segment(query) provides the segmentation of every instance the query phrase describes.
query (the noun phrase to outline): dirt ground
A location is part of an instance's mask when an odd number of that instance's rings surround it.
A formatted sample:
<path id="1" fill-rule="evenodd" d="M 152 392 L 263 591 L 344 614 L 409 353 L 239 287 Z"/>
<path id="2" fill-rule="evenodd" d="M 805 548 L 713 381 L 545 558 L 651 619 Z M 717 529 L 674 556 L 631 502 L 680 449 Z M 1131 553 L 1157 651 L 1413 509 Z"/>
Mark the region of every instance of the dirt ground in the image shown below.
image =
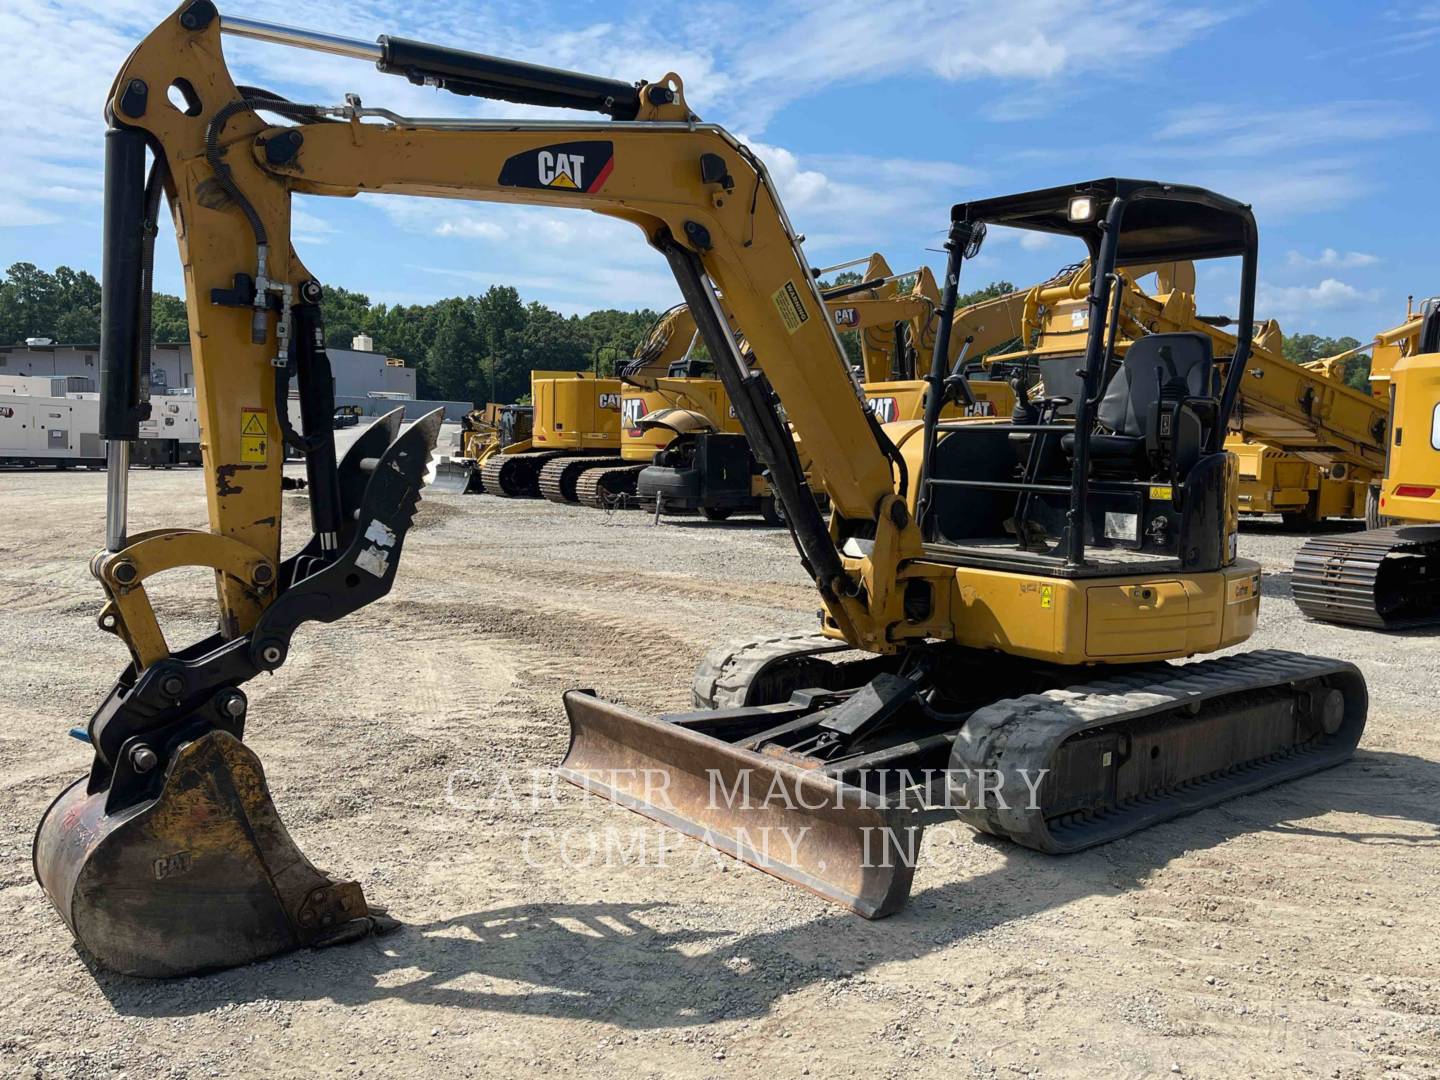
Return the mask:
<path id="1" fill-rule="evenodd" d="M 1290 600 L 1286 570 L 1298 539 L 1262 525 L 1245 532 L 1241 552 L 1265 563 L 1262 629 L 1254 642 L 1352 659 L 1365 671 L 1373 696 L 1369 729 L 1352 764 L 1078 855 L 1055 860 L 978 837 L 958 824 L 931 829 L 909 909 L 870 924 L 615 807 L 545 779 L 567 746 L 560 692 L 581 684 L 645 711 L 686 706 L 694 663 L 715 640 L 812 627 L 816 600 L 783 533 L 740 522 L 725 526 L 477 497 L 435 495 L 422 504 L 393 595 L 337 625 L 303 630 L 284 669 L 252 682 L 248 740 L 261 756 L 288 828 L 316 864 L 356 879 L 404 925 L 388 937 L 165 984 L 92 971 L 31 876 L 30 835 L 49 799 L 88 767 L 88 750 L 65 731 L 85 721 L 124 662 L 122 647 L 93 626 L 100 594 L 85 565 L 103 538 L 103 477 L 98 474 L 0 474 L 0 785 L 0 1075 L 47 1077 L 585 1076 L 1428 1077 L 1440 1075 L 1440 847 L 1440 648 L 1436 637 L 1341 630 L 1305 623 Z M 198 473 L 133 473 L 132 528 L 205 524 Z M 179 573 L 159 588 L 161 617 L 174 644 L 203 636 L 212 608 L 204 575 Z M 295 540 L 303 529 L 303 502 L 286 497 Z"/>

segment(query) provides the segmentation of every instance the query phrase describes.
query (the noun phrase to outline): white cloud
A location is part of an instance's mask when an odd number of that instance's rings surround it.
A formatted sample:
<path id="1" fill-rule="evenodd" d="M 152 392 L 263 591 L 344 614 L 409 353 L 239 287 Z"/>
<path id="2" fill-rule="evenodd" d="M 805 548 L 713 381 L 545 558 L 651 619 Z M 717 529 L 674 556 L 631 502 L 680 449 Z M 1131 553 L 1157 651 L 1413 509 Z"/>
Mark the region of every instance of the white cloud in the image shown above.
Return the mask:
<path id="1" fill-rule="evenodd" d="M 1336 278 L 1326 278 L 1312 286 L 1277 286 L 1262 282 L 1257 290 L 1256 307 L 1263 317 L 1285 319 L 1294 317 L 1311 318 L 1315 313 L 1353 309 L 1376 302 L 1380 297 L 1379 290 L 1360 290 Z"/>
<path id="2" fill-rule="evenodd" d="M 1392 101 L 1351 100 L 1284 109 L 1253 108 L 1248 105 L 1202 105 L 1176 111 L 1154 137 L 1163 141 L 1182 141 L 1211 155 L 1226 157 L 1268 156 L 1317 145 L 1385 140 L 1411 134 L 1427 126 L 1425 121 L 1400 104 Z"/>
<path id="3" fill-rule="evenodd" d="M 1288 253 L 1287 264 L 1293 268 L 1310 268 L 1355 269 L 1374 265 L 1380 261 L 1376 255 L 1358 252 L 1348 252 L 1342 253 L 1332 248 L 1326 248 L 1315 258 L 1305 256 L 1301 252 L 1293 250 Z"/>
<path id="4" fill-rule="evenodd" d="M 840 82 L 856 85 L 895 75 L 929 74 L 954 83 L 990 79 L 1010 84 L 1071 79 L 1095 71 L 1116 71 L 1180 48 L 1226 18 L 1219 11 L 1196 5 L 1181 9 L 1138 8 L 1125 0 L 1095 0 L 1079 7 L 1042 0 L 1015 0 L 1000 6 L 985 0 L 954 0 L 944 5 L 925 0 L 895 0 L 879 5 L 863 0 L 799 0 L 746 13 L 750 34 L 731 38 L 737 87 L 753 92 L 753 98 L 738 105 L 747 127 L 757 128 L 788 102 Z"/>

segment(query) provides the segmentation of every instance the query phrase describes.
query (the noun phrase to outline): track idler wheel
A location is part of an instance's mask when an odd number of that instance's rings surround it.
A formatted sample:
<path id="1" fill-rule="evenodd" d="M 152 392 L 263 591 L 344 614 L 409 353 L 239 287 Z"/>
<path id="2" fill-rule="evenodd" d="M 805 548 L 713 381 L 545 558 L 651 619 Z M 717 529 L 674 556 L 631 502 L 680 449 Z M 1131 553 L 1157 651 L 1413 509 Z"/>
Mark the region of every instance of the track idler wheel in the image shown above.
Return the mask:
<path id="1" fill-rule="evenodd" d="M 335 880 L 313 866 L 291 840 L 273 804 L 257 757 L 228 732 L 214 730 L 178 747 L 155 797 L 107 814 L 108 786 L 90 793 L 85 779 L 66 789 L 45 813 L 34 839 L 36 877 L 80 944 L 103 966 L 123 974 L 146 977 L 172 977 L 245 964 L 301 947 L 341 943 L 395 925 L 368 908 L 359 883 Z"/>

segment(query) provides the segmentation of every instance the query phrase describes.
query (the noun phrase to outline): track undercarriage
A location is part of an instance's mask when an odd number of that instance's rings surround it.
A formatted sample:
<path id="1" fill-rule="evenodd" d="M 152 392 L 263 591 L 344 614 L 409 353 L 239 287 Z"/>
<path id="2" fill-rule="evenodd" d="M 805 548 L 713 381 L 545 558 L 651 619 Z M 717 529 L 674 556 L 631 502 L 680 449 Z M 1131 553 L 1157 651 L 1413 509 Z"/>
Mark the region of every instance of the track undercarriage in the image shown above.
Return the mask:
<path id="1" fill-rule="evenodd" d="M 563 504 L 581 502 L 578 486 L 590 471 L 620 468 L 627 464 L 623 458 L 597 455 L 563 456 L 547 462 L 539 472 L 538 487 L 540 495 L 549 501 Z"/>
<path id="2" fill-rule="evenodd" d="M 891 913 L 906 901 L 925 824 L 957 817 L 975 828 L 1051 854 L 1077 851 L 1256 790 L 1337 764 L 1350 756 L 1364 727 L 1368 698 L 1360 672 L 1350 664 L 1271 650 L 1188 664 L 1155 663 L 1085 672 L 940 645 L 922 646 L 901 657 L 868 657 L 820 635 L 802 635 L 712 652 L 695 676 L 698 711 L 644 719 L 581 692 L 565 696 L 573 743 L 560 772 L 565 778 L 873 919 Z"/>
<path id="3" fill-rule="evenodd" d="M 1311 538 L 1296 556 L 1291 583 L 1295 600 L 1303 613 L 1316 620 L 1382 629 L 1400 629 L 1440 623 L 1440 525 L 1402 524 L 1359 533 Z"/>

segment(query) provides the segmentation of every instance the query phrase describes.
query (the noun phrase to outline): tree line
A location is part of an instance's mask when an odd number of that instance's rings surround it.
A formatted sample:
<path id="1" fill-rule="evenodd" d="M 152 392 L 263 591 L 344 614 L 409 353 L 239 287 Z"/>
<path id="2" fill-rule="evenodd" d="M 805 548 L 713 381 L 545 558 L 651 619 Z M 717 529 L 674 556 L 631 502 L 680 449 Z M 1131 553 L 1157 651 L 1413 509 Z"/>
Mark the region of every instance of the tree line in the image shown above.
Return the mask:
<path id="1" fill-rule="evenodd" d="M 525 302 L 513 286 L 493 285 L 481 295 L 458 296 L 418 305 L 373 304 L 367 295 L 338 287 L 327 287 L 323 303 L 328 346 L 348 349 L 357 333 L 371 336 L 376 351 L 402 359 L 417 371 L 417 393 L 424 399 L 512 402 L 528 396 L 531 369 L 590 371 L 609 376 L 630 357 L 660 314 L 647 308 L 635 311 L 608 309 L 568 317 L 537 301 Z M 0 283 L 0 343 L 22 343 L 29 338 L 48 338 L 59 343 L 97 343 L 100 331 L 100 282 L 90 273 L 61 266 L 51 273 L 23 261 L 9 267 Z M 184 301 L 170 294 L 155 294 L 152 309 L 153 341 L 167 343 L 189 341 L 189 330 Z M 1360 345 L 1356 338 L 1295 334 L 1284 338 L 1284 356 L 1297 363 L 1333 355 Z M 1346 381 L 1357 389 L 1366 389 L 1370 358 L 1362 354 L 1347 368 Z M 960 299 L 962 305 L 1014 290 L 1009 282 L 995 282 Z M 835 287 L 860 280 L 859 274 L 847 273 L 820 284 Z M 858 340 L 846 340 L 846 349 L 858 355 Z"/>
<path id="2" fill-rule="evenodd" d="M 598 310 L 583 316 L 566 316 L 539 302 L 524 302 L 515 287 L 494 285 L 478 296 L 449 297 L 430 304 L 396 305 L 373 303 L 367 295 L 338 287 L 327 287 L 322 303 L 328 347 L 349 349 L 356 334 L 369 334 L 376 352 L 402 359 L 417 372 L 417 393 L 421 398 L 482 402 L 520 400 L 529 394 L 531 369 L 592 370 L 607 376 L 631 357 L 659 314 L 652 310 Z M 97 343 L 100 335 L 100 283 L 92 274 L 62 266 L 50 273 L 26 262 L 11 265 L 0 282 L 0 343 L 21 343 L 30 338 L 48 338 L 58 343 Z M 173 295 L 156 293 L 152 305 L 152 339 L 159 344 L 190 340 L 185 302 Z"/>

